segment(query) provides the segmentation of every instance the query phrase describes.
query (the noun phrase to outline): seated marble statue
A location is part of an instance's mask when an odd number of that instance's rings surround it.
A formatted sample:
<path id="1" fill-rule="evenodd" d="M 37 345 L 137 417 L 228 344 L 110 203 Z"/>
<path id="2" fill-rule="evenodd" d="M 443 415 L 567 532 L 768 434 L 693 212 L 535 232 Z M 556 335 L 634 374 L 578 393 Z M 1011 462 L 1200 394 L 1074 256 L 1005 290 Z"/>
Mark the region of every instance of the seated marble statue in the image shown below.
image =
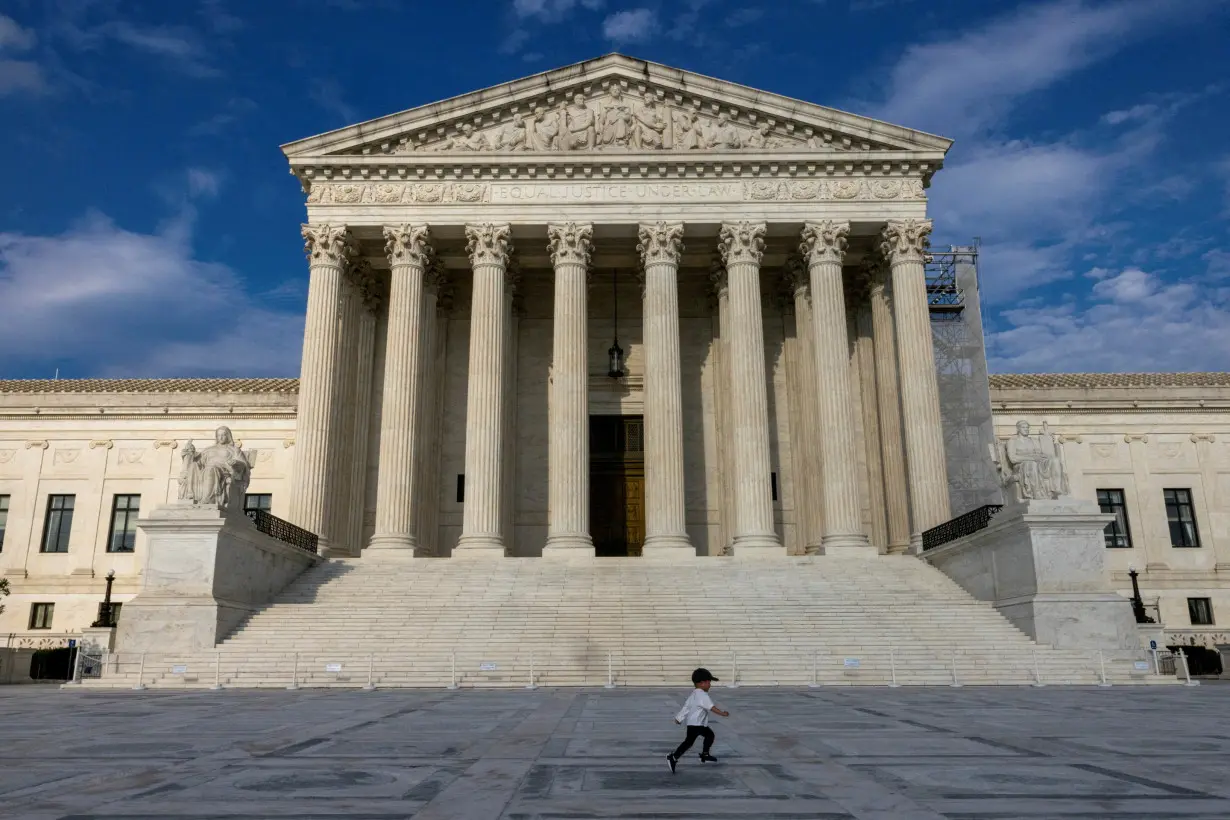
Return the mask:
<path id="1" fill-rule="evenodd" d="M 252 453 L 241 450 L 235 443 L 230 428 L 221 425 L 215 432 L 215 444 L 198 452 L 190 440 L 180 454 L 183 466 L 180 477 L 179 499 L 202 505 L 215 505 L 218 509 L 242 511 L 243 499 L 250 481 L 250 475 L 254 460 Z"/>
<path id="2" fill-rule="evenodd" d="M 1015 484 L 1018 498 L 1022 500 L 1037 499 L 1056 499 L 1069 493 L 1068 481 L 1058 443 L 1050 432 L 1048 425 L 1044 423 L 1040 435 L 1030 435 L 1030 423 L 1021 420 L 1016 426 L 1017 434 L 1001 444 L 997 444 L 993 456 L 1005 486 Z"/>

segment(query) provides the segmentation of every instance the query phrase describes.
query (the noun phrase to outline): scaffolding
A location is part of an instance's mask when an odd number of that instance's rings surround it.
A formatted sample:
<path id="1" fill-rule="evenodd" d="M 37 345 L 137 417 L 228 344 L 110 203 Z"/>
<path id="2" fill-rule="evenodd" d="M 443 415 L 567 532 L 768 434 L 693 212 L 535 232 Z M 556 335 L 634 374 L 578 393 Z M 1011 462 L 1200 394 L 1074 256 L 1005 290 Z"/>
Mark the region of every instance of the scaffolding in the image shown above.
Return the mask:
<path id="1" fill-rule="evenodd" d="M 989 454 L 994 435 L 978 284 L 978 242 L 970 245 L 930 251 L 926 265 L 926 280 L 946 455 L 951 515 L 955 517 L 983 505 L 1002 503 L 999 486 Z"/>

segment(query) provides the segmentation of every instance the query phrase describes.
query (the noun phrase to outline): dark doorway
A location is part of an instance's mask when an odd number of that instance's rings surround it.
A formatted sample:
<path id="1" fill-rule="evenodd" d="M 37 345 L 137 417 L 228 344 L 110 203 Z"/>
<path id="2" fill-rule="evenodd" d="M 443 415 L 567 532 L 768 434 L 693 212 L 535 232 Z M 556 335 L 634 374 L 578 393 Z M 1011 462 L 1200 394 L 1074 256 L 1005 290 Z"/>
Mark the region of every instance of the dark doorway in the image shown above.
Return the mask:
<path id="1" fill-rule="evenodd" d="M 590 416 L 590 526 L 597 556 L 641 556 L 645 535 L 644 480 L 644 425 L 642 416 Z"/>

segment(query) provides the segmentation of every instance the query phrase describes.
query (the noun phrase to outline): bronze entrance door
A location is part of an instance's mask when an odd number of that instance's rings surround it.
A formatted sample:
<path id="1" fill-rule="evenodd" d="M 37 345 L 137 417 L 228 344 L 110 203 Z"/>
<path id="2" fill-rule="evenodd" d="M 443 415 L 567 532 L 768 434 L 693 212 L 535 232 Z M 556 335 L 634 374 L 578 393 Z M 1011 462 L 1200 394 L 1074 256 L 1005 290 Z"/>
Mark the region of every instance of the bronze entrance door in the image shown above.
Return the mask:
<path id="1" fill-rule="evenodd" d="M 590 526 L 597 556 L 638 556 L 642 553 L 645 531 L 644 488 L 643 423 L 641 416 L 590 416 L 590 423 Z"/>

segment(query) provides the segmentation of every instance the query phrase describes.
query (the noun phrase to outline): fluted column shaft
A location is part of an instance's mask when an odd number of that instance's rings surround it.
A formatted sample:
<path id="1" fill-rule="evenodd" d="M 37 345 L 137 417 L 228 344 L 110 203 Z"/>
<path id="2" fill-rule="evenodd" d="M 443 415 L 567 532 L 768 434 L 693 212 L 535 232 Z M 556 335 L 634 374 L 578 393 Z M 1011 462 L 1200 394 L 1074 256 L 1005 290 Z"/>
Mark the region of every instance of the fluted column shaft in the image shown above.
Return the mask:
<path id="1" fill-rule="evenodd" d="M 849 223 L 826 220 L 805 225 L 800 249 L 807 263 L 812 294 L 814 343 L 821 452 L 824 464 L 823 479 L 824 526 L 820 550 L 826 554 L 846 551 L 873 551 L 862 525 L 858 488 L 858 469 L 853 397 L 850 379 L 849 343 L 842 270 Z"/>
<path id="2" fill-rule="evenodd" d="M 647 557 L 670 555 L 694 556 L 696 552 L 686 532 L 680 336 L 677 273 L 682 249 L 683 223 L 659 222 L 639 225 L 638 247 L 644 271 L 643 339 L 645 349 L 644 409 L 646 533 L 642 554 Z"/>
<path id="3" fill-rule="evenodd" d="M 367 496 L 367 474 L 376 324 L 376 315 L 381 301 L 370 273 L 358 284 L 362 305 L 357 326 L 355 349 L 356 368 L 353 399 L 354 404 L 349 463 L 344 467 L 350 470 L 350 505 L 346 511 L 348 539 L 354 555 L 358 555 L 362 543 Z"/>
<path id="4" fill-rule="evenodd" d="M 815 324 L 810 293 L 809 273 L 801 258 L 794 257 L 788 272 L 788 283 L 793 295 L 796 327 L 798 371 L 799 413 L 800 428 L 794 436 L 793 445 L 799 448 L 796 461 L 801 466 L 796 471 L 796 507 L 800 531 L 799 542 L 808 554 L 819 554 L 823 523 L 822 493 L 823 481 L 823 467 L 817 439 L 819 426 L 816 408 Z"/>
<path id="5" fill-rule="evenodd" d="M 950 515 L 943 434 L 925 280 L 924 259 L 931 227 L 930 220 L 889 220 L 882 234 L 881 252 L 890 264 L 906 451 L 912 513 L 911 544 L 914 549 L 921 549 L 921 533 L 949 519 Z"/>
<path id="6" fill-rule="evenodd" d="M 862 444 L 867 468 L 867 507 L 870 517 L 869 538 L 877 552 L 886 552 L 888 543 L 885 504 L 879 412 L 876 383 L 873 332 L 865 282 L 860 280 L 858 288 L 851 292 L 850 310 L 853 316 L 858 379 L 857 386 L 863 426 Z"/>
<path id="7" fill-rule="evenodd" d="M 422 328 L 424 281 L 431 253 L 429 228 L 424 225 L 399 225 L 384 228 L 391 272 L 381 419 L 380 457 L 375 528 L 368 550 L 397 551 L 412 557 L 417 546 L 413 512 L 419 478 L 416 454 L 421 445 L 419 433 L 423 337 Z"/>
<path id="8" fill-rule="evenodd" d="M 321 549 L 327 551 L 330 545 L 329 511 L 332 495 L 328 483 L 331 460 L 336 444 L 330 433 L 340 392 L 336 377 L 339 331 L 339 316 L 343 272 L 356 251 L 345 226 L 321 225 L 303 225 L 302 232 L 310 262 L 309 295 L 305 325 L 296 431 L 296 460 L 290 511 L 291 522 L 318 535 Z"/>
<path id="9" fill-rule="evenodd" d="M 563 223 L 548 225 L 549 251 L 554 269 L 554 294 L 553 351 L 549 382 L 548 503 L 548 535 L 543 556 L 594 556 L 594 548 L 589 529 L 589 449 L 588 422 L 587 307 L 588 266 L 591 252 L 592 226 L 588 224 Z"/>
<path id="10" fill-rule="evenodd" d="M 357 369 L 356 348 L 359 318 L 362 308 L 360 295 L 353 282 L 353 274 L 356 264 L 352 264 L 343 278 L 339 306 L 337 355 L 335 369 L 335 378 L 340 391 L 333 405 L 333 417 L 330 427 L 330 437 L 334 443 L 330 446 L 329 489 L 330 499 L 327 515 L 327 529 L 329 533 L 329 556 L 349 556 L 357 553 L 360 545 L 350 540 L 348 511 L 352 502 L 352 478 L 349 461 L 355 419 L 353 402 L 349 401 Z"/>
<path id="11" fill-rule="evenodd" d="M 910 536 L 909 523 L 909 506 L 898 380 L 895 334 L 885 271 L 881 265 L 873 273 L 870 279 L 870 306 L 874 347 L 877 403 L 879 410 L 881 454 L 887 524 L 888 548 L 889 553 L 903 553 L 908 549 Z"/>
<path id="12" fill-rule="evenodd" d="M 465 493 L 462 534 L 452 557 L 504 556 L 504 546 L 501 531 L 502 474 L 506 328 L 505 279 L 511 246 L 509 225 L 486 223 L 466 226 L 473 278 L 470 330 L 465 462 Z"/>
<path id="13" fill-rule="evenodd" d="M 732 409 L 735 456 L 736 529 L 732 548 L 735 555 L 786 554 L 774 528 L 772 501 L 765 349 L 761 302 L 760 269 L 766 227 L 764 223 L 723 223 L 719 236 L 719 247 L 727 273 L 730 312 Z"/>

